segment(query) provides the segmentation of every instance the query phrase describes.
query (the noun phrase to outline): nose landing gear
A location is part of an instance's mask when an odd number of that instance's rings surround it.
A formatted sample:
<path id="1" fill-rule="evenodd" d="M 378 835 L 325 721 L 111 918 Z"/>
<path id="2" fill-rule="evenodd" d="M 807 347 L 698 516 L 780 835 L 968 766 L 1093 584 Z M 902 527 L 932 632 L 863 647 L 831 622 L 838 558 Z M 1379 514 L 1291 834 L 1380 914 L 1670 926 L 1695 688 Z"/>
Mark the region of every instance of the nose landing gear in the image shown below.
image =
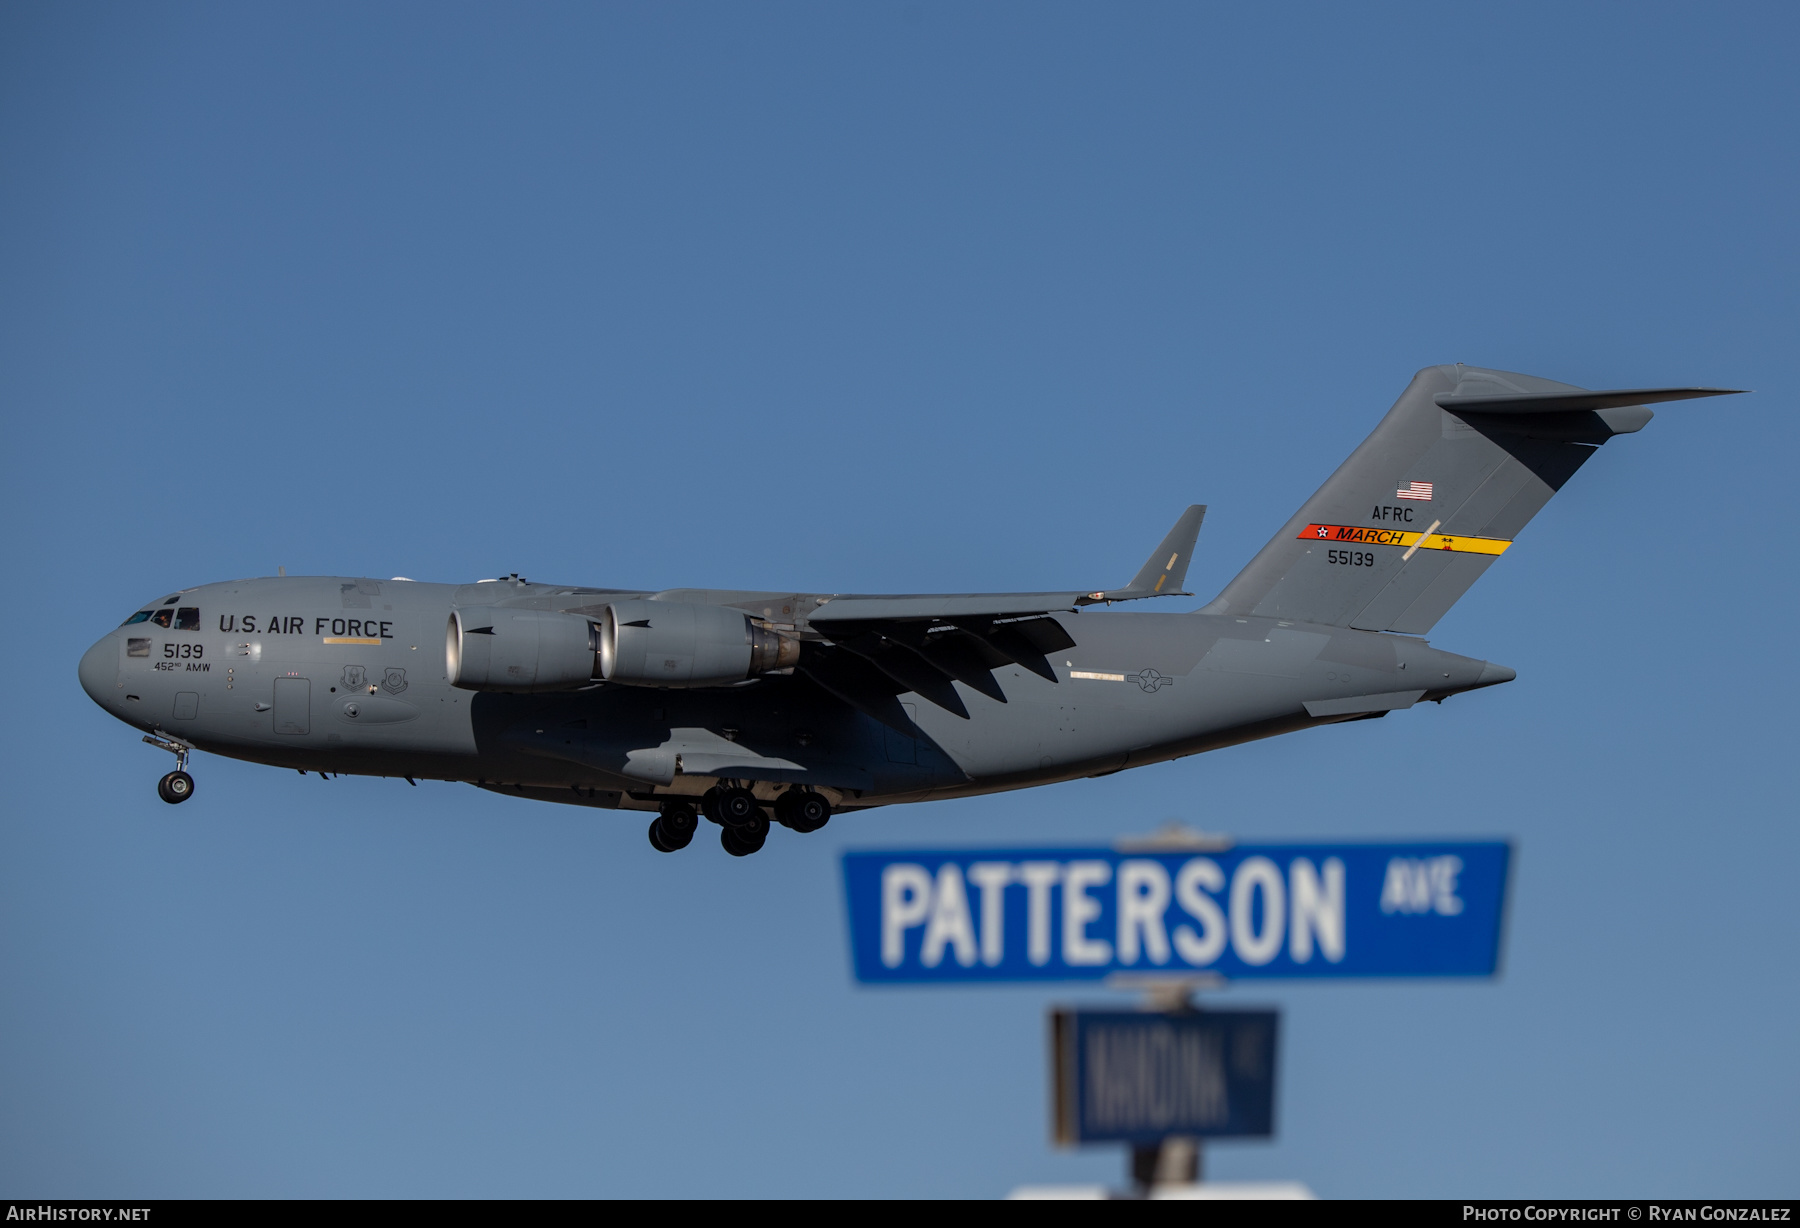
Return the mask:
<path id="1" fill-rule="evenodd" d="M 187 800 L 193 794 L 195 786 L 194 780 L 185 770 L 188 755 L 193 748 L 190 744 L 164 734 L 159 730 L 156 735 L 146 735 L 142 741 L 173 753 L 176 757 L 177 769 L 162 777 L 157 786 L 158 796 L 166 803 L 177 804 Z"/>

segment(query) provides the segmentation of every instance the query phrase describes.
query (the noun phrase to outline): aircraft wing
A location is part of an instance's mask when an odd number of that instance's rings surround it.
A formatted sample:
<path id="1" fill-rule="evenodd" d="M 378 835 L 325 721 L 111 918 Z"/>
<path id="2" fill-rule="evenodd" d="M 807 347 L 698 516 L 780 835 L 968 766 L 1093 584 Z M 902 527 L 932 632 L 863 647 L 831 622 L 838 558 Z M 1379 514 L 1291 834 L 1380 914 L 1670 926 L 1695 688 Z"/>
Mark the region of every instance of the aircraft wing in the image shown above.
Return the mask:
<path id="1" fill-rule="evenodd" d="M 1072 593 L 839 596 L 817 608 L 808 622 L 827 642 L 804 644 L 798 670 L 841 699 L 913 737 L 919 734 L 894 696 L 910 691 L 965 719 L 970 713 L 952 683 L 957 680 L 1003 704 L 1007 700 L 992 670 L 1017 663 L 1053 682 L 1058 681 L 1046 654 L 1073 647 L 1076 642 L 1050 613 L 1075 610 L 1079 594 Z"/>
<path id="2" fill-rule="evenodd" d="M 837 624 L 983 618 L 1016 618 L 1077 609 L 1086 605 L 1161 596 L 1192 596 L 1180 590 L 1206 509 L 1204 505 L 1192 505 L 1182 515 L 1129 584 L 1119 589 L 1076 592 L 1006 593 L 999 594 L 843 595 L 831 598 L 810 617 L 813 625 L 821 629 Z"/>
<path id="3" fill-rule="evenodd" d="M 998 702 L 1008 702 L 993 670 L 1016 664 L 1054 683 L 1059 681 L 1047 656 L 1076 646 L 1064 624 L 1049 615 L 1097 603 L 1186 594 L 1180 590 L 1205 509 L 1197 504 L 1186 510 L 1128 586 L 1113 590 L 995 594 L 843 595 L 825 599 L 809 617 L 810 627 L 826 641 L 807 643 L 797 668 L 824 689 L 888 725 L 917 737 L 918 731 L 895 696 L 909 691 L 967 720 L 970 712 L 952 683 L 960 682 Z"/>
<path id="4" fill-rule="evenodd" d="M 1070 592 L 1043 593 L 874 595 L 843 595 L 830 598 L 811 615 L 809 621 L 820 631 L 848 624 L 981 618 L 1009 618 L 1073 610 L 1092 601 L 1094 595 Z"/>

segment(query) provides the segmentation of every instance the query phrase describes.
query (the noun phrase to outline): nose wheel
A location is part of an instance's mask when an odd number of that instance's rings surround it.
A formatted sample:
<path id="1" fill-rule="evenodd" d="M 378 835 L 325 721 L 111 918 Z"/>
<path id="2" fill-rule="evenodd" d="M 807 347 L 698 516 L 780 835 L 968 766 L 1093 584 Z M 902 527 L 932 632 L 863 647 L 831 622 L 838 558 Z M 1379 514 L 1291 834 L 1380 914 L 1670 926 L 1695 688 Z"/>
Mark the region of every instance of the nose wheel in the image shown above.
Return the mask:
<path id="1" fill-rule="evenodd" d="M 188 756 L 193 747 L 184 741 L 163 734 L 159 729 L 156 734 L 143 737 L 143 741 L 168 751 L 176 756 L 176 769 L 160 779 L 157 786 L 158 796 L 168 804 L 180 804 L 193 795 L 195 784 L 193 779 L 185 770 Z"/>

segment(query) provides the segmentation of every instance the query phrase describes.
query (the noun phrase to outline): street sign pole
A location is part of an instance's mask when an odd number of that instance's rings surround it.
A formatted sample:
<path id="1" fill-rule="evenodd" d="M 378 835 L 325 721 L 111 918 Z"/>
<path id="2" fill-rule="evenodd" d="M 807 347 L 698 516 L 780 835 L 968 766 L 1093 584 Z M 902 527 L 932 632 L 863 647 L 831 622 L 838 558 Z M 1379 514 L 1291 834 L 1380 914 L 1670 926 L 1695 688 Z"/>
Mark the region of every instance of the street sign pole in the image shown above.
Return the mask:
<path id="1" fill-rule="evenodd" d="M 1201 990 L 1223 988 L 1223 977 L 1115 976 L 1107 987 L 1143 993 L 1138 1011 L 1054 1009 L 1050 1012 L 1050 1038 L 1053 1140 L 1060 1145 L 1122 1140 L 1128 1147 L 1127 1178 L 1135 1194 L 1145 1198 L 1158 1188 L 1197 1185 L 1203 1172 L 1202 1137 L 1266 1137 L 1273 1133 L 1273 1089 L 1278 1013 L 1271 1011 L 1202 1011 L 1193 996 Z"/>
<path id="2" fill-rule="evenodd" d="M 1135 1143 L 1130 1146 L 1128 1180 L 1139 1195 L 1146 1195 L 1156 1186 L 1198 1184 L 1204 1177 L 1204 1154 L 1201 1139 L 1191 1135 L 1170 1135 L 1154 1143 Z M 1225 988 L 1226 981 L 1220 976 L 1157 977 L 1115 973 L 1106 983 L 1108 988 L 1142 993 L 1141 1010 L 1172 1016 L 1199 1012 L 1198 993 Z"/>
<path id="3" fill-rule="evenodd" d="M 1174 826 L 1107 846 L 865 850 L 846 852 L 842 860 L 853 972 L 862 985 L 938 985 L 1084 981 L 1142 995 L 1139 1010 L 1063 1008 L 1051 1011 L 1052 1135 L 1060 1146 L 1117 1141 L 1131 1148 L 1131 1178 L 1140 1197 L 1218 1196 L 1221 1188 L 1198 1186 L 1205 1138 L 1272 1138 L 1279 1016 L 1275 1010 L 1199 1009 L 1193 996 L 1231 982 L 1271 979 L 1493 978 L 1499 967 L 1512 846 L 1499 840 L 1247 844 Z M 1260 1197 L 1310 1196 L 1295 1183 L 1252 1184 Z"/>

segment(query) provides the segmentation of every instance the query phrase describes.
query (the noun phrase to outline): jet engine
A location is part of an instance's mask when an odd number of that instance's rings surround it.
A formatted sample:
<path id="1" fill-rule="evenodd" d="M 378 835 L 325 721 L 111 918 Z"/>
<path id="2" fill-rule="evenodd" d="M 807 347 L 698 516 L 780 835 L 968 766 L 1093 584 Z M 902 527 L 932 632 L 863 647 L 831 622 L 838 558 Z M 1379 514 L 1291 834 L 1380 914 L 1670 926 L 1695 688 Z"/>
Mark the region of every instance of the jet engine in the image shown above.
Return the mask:
<path id="1" fill-rule="evenodd" d="M 688 603 L 638 600 L 613 603 L 604 610 L 598 626 L 599 676 L 609 683 L 649 687 L 690 688 L 729 685 L 763 674 L 791 669 L 799 658 L 801 642 L 734 608 Z"/>
<path id="2" fill-rule="evenodd" d="M 448 679 L 453 686 L 478 691 L 535 692 L 566 690 L 587 686 L 598 677 L 599 637 L 595 625 L 580 614 L 498 607 L 470 607 L 453 610 L 447 627 L 446 662 Z"/>

